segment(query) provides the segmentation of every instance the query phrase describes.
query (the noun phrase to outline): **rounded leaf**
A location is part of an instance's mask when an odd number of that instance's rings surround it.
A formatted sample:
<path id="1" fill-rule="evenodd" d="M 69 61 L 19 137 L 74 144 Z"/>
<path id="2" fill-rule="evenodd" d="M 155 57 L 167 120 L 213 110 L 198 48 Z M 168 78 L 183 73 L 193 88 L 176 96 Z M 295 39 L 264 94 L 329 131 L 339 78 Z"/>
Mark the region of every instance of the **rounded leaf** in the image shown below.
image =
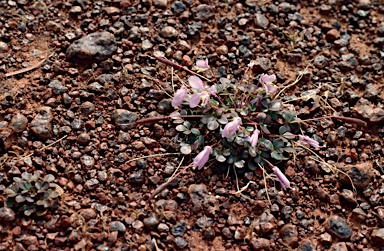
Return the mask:
<path id="1" fill-rule="evenodd" d="M 225 162 L 226 160 L 226 158 L 222 155 L 220 154 L 216 156 L 216 160 L 220 162 Z"/>
<path id="2" fill-rule="evenodd" d="M 210 130 L 215 130 L 219 127 L 219 123 L 215 120 L 213 120 L 208 123 L 207 128 Z"/>
<path id="3" fill-rule="evenodd" d="M 15 197 L 17 195 L 17 191 L 16 193 L 13 189 L 8 188 L 3 191 L 9 196 L 7 197 Z"/>
<path id="4" fill-rule="evenodd" d="M 180 150 L 181 153 L 186 155 L 190 154 L 192 150 L 191 151 L 191 146 L 189 145 L 185 145 L 181 147 Z"/>
<path id="5" fill-rule="evenodd" d="M 245 161 L 243 160 L 239 160 L 235 162 L 234 161 L 234 165 L 238 168 L 243 168 L 245 163 Z"/>
<path id="6" fill-rule="evenodd" d="M 221 116 L 223 117 L 221 117 L 218 119 L 216 120 L 221 124 L 227 124 L 228 122 L 228 121 L 227 117 Z"/>
<path id="7" fill-rule="evenodd" d="M 48 174 L 47 176 L 46 174 L 44 181 L 49 182 L 51 182 L 55 180 L 55 178 L 52 174 Z"/>
<path id="8" fill-rule="evenodd" d="M 21 195 L 17 195 L 15 199 L 15 200 L 17 203 L 21 203 L 25 201 L 27 199 L 25 197 Z"/>
<path id="9" fill-rule="evenodd" d="M 184 131 L 188 130 L 188 127 L 187 129 L 185 125 L 178 125 L 177 127 L 176 125 L 176 130 L 180 132 L 184 132 Z"/>

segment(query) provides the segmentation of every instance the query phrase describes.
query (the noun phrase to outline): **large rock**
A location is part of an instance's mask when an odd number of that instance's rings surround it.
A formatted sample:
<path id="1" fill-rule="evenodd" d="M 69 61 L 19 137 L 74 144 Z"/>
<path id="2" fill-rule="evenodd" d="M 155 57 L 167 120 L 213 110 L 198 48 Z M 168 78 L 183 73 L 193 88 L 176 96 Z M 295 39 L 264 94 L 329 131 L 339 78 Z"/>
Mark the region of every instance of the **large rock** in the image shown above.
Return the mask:
<path id="1" fill-rule="evenodd" d="M 15 135 L 12 129 L 8 128 L 1 128 L 0 131 L 0 152 L 5 151 L 6 151 L 11 148 L 13 142 L 15 138 Z"/>
<path id="2" fill-rule="evenodd" d="M 195 20 L 203 21 L 207 21 L 214 17 L 215 13 L 213 8 L 210 6 L 205 4 L 201 4 L 196 7 L 192 9 L 192 10 Z"/>
<path id="3" fill-rule="evenodd" d="M 53 118 L 52 109 L 49 107 L 41 107 L 38 111 L 35 117 L 32 121 L 31 124 L 31 130 L 36 137 L 42 140 L 44 140 L 48 139 L 52 137 L 52 124 Z"/>
<path id="4" fill-rule="evenodd" d="M 66 54 L 67 60 L 76 62 L 85 63 L 89 63 L 89 64 L 105 60 L 111 56 L 117 49 L 116 41 L 114 35 L 108 32 L 95 32 L 73 42 L 68 48 Z"/>
<path id="5" fill-rule="evenodd" d="M 352 179 L 353 185 L 357 188 L 358 188 L 362 189 L 368 186 L 372 179 L 373 175 L 373 170 L 372 163 L 362 163 L 354 165 L 340 165 L 339 168 L 344 172 L 340 174 L 341 181 L 346 184 L 350 184 L 350 183 Z M 345 176 L 346 173 L 349 177 Z"/>
<path id="6" fill-rule="evenodd" d="M 361 98 L 356 104 L 354 107 L 354 110 L 361 116 L 366 119 L 368 119 L 372 122 L 379 122 L 384 121 L 384 111 L 382 108 L 376 107 L 370 102 L 367 99 Z"/>
<path id="7" fill-rule="evenodd" d="M 9 126 L 14 132 L 19 133 L 25 130 L 26 127 L 28 123 L 28 119 L 23 115 L 21 114 L 17 114 L 13 116 L 9 125 Z"/>
<path id="8" fill-rule="evenodd" d="M 117 109 L 112 112 L 111 117 L 116 127 L 118 127 L 123 130 L 128 129 L 135 127 L 134 123 L 133 125 L 132 123 L 136 121 L 138 118 L 137 114 L 123 109 Z"/>
<path id="9" fill-rule="evenodd" d="M 329 233 L 334 235 L 341 239 L 348 239 L 352 234 L 352 230 L 351 228 L 344 219 L 336 215 L 334 215 L 329 218 L 326 223 L 326 229 Z"/>

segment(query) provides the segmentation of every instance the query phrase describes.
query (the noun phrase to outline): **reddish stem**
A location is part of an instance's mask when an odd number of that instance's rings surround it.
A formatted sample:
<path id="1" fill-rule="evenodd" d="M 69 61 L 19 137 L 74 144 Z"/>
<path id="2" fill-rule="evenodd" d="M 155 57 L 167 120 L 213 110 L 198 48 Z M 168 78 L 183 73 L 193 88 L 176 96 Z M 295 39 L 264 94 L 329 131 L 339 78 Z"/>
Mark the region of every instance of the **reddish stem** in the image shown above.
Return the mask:
<path id="1" fill-rule="evenodd" d="M 196 75 L 196 73 L 183 66 L 180 65 L 167 59 L 160 57 L 154 56 L 155 59 L 163 63 L 172 67 L 184 70 L 193 75 Z"/>

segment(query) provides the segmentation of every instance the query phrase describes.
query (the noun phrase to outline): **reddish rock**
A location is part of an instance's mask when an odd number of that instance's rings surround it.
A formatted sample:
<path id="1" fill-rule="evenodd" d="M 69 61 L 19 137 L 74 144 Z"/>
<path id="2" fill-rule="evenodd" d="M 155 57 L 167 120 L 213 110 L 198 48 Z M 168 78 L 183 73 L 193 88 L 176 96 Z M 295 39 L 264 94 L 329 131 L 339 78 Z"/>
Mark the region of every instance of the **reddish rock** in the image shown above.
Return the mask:
<path id="1" fill-rule="evenodd" d="M 280 231 L 280 238 L 282 238 L 283 242 L 289 246 L 294 247 L 298 245 L 298 234 L 297 227 L 294 225 L 290 224 L 286 224 Z"/>
<path id="2" fill-rule="evenodd" d="M 340 38 L 340 32 L 336 29 L 332 29 L 328 31 L 326 35 L 326 39 L 329 41 L 334 41 Z"/>

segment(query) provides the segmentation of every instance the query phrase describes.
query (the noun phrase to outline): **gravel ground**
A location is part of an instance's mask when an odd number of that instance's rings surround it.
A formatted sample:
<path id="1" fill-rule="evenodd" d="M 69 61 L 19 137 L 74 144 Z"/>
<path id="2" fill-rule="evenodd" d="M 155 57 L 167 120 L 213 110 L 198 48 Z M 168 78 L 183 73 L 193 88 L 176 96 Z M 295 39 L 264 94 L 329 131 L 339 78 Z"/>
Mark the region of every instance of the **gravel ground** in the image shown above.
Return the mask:
<path id="1" fill-rule="evenodd" d="M 384 83 L 383 76 L 384 54 L 384 4 L 382 0 L 274 1 L 263 0 L 179 1 L 164 0 L 56 1 L 0 0 L 0 203 L 0 242 L 0 250 L 300 250 L 367 251 L 384 250 L 384 151 Z M 307 119 L 333 114 L 363 119 L 368 123 L 367 127 L 326 119 L 308 122 L 302 130 L 327 147 L 315 152 L 325 160 L 321 163 L 314 162 L 312 152 L 303 151 L 284 164 L 293 189 L 285 191 L 276 183 L 270 182 L 266 191 L 262 171 L 240 170 L 237 176 L 215 167 L 201 171 L 188 170 L 150 201 L 151 193 L 171 176 L 179 165 L 188 165 L 192 157 L 178 155 L 179 149 L 174 143 L 175 126 L 168 120 L 134 126 L 126 124 L 140 119 L 170 114 L 173 110 L 171 103 L 174 88 L 189 76 L 186 71 L 171 68 L 155 60 L 152 56 L 166 57 L 192 70 L 197 59 L 207 58 L 215 74 L 206 73 L 207 77 L 227 78 L 234 83 L 241 80 L 248 62 L 256 60 L 251 75 L 256 78 L 260 73 L 277 74 L 277 86 L 281 89 L 299 80 L 282 94 L 282 100 L 293 105 L 300 118 Z M 32 173 L 41 170 L 41 181 L 63 188 L 41 215 L 15 206 L 9 208 L 4 205 L 9 195 L 6 189 L 25 172 Z M 333 173 L 329 165 L 334 165 L 343 172 Z M 240 194 L 237 190 L 250 182 L 254 181 Z"/>

